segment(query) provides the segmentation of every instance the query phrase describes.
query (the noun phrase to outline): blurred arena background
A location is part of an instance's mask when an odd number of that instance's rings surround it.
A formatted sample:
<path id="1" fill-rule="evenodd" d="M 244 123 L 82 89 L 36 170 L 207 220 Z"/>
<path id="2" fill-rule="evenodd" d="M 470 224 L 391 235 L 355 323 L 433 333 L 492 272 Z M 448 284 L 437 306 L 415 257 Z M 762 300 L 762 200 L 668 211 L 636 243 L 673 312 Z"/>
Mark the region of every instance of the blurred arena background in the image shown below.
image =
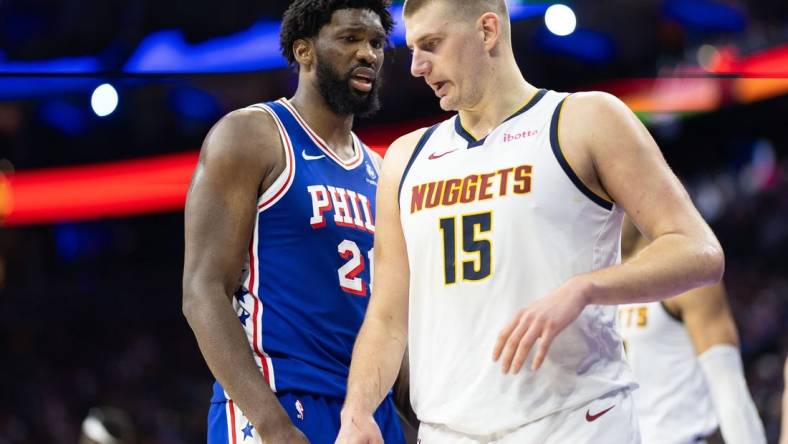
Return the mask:
<path id="1" fill-rule="evenodd" d="M 180 309 L 183 244 L 182 208 L 187 186 L 203 136 L 224 113 L 249 104 L 291 95 L 297 80 L 278 53 L 278 21 L 288 1 L 243 0 L 219 3 L 205 0 L 49 1 L 0 0 L 0 213 L 4 220 L 0 239 L 0 443 L 76 443 L 82 420 L 91 407 L 110 405 L 126 411 L 135 425 L 139 443 L 203 443 L 211 379 Z M 573 0 L 548 12 L 549 2 L 512 1 L 514 47 L 524 75 L 537 86 L 566 91 L 602 89 L 620 96 L 645 122 L 724 245 L 727 255 L 726 281 L 740 335 L 748 382 L 772 443 L 778 440 L 783 363 L 788 349 L 788 4 L 784 0 Z M 387 52 L 382 110 L 372 119 L 356 121 L 357 133 L 381 151 L 400 133 L 445 118 L 426 84 L 409 76 L 410 58 L 399 27 Z"/>

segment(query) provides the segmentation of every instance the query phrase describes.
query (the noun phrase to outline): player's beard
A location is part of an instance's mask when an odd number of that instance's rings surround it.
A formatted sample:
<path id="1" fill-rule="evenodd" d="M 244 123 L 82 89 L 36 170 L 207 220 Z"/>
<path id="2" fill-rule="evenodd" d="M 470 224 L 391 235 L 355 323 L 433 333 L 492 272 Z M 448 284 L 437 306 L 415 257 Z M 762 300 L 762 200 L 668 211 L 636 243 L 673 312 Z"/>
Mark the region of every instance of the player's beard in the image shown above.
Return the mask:
<path id="1" fill-rule="evenodd" d="M 337 72 L 317 53 L 316 72 L 319 90 L 331 110 L 338 115 L 354 115 L 362 117 L 370 117 L 380 109 L 379 89 L 382 81 L 380 73 L 372 83 L 372 89 L 368 92 L 357 91 L 349 85 L 352 71 L 359 67 L 372 67 L 364 64 L 360 64 L 350 67 L 344 75 Z"/>

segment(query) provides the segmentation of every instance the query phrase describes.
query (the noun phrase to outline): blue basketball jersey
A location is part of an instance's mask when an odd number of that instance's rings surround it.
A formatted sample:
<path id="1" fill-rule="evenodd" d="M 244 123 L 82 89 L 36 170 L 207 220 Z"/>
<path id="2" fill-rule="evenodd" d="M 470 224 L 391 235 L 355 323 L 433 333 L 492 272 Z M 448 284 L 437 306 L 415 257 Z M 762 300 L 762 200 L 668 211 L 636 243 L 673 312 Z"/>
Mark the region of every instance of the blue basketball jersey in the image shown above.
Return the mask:
<path id="1" fill-rule="evenodd" d="M 258 211 L 239 288 L 234 297 L 234 304 L 263 377 L 275 392 L 300 392 L 344 399 L 353 344 L 362 322 L 371 292 L 375 196 L 379 173 L 366 146 L 353 134 L 355 156 L 347 161 L 341 160 L 309 126 L 285 98 L 255 106 L 269 113 L 277 125 L 286 158 L 285 170 L 258 200 Z M 228 396 L 217 381 L 212 401 L 224 401 Z"/>

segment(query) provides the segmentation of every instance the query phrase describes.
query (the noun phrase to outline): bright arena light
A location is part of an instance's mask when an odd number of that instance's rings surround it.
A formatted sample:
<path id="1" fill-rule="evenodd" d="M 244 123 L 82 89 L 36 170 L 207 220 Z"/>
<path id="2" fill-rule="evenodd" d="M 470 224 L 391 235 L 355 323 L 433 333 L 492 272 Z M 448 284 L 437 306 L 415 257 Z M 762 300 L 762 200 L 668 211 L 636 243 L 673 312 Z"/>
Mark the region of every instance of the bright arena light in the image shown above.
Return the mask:
<path id="1" fill-rule="evenodd" d="M 91 98 L 91 106 L 96 115 L 103 117 L 109 115 L 116 109 L 118 102 L 118 95 L 115 89 L 112 85 L 106 83 L 97 87 L 94 91 Z"/>
<path id="2" fill-rule="evenodd" d="M 562 4 L 554 4 L 547 9 L 545 13 L 545 23 L 549 31 L 558 36 L 566 36 L 575 31 L 577 22 L 575 14 L 571 8 Z"/>

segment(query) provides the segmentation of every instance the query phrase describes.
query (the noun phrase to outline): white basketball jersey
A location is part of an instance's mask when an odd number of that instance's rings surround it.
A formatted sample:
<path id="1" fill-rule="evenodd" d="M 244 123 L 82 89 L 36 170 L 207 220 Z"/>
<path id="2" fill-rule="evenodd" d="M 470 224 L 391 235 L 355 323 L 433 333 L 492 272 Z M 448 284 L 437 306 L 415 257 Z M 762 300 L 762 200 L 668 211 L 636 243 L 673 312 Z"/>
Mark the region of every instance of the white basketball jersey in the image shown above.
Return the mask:
<path id="1" fill-rule="evenodd" d="M 409 342 L 412 403 L 420 421 L 443 425 L 466 434 L 485 435 L 509 430 L 559 411 L 578 406 L 618 389 L 634 387 L 615 325 L 616 306 L 588 306 L 575 321 L 555 339 L 540 371 L 530 372 L 533 351 L 519 375 L 502 375 L 500 363 L 494 363 L 491 357 L 497 335 L 519 309 L 547 294 L 573 276 L 619 263 L 622 210 L 589 191 L 570 169 L 558 143 L 557 125 L 565 94 L 542 91 L 482 140 L 476 140 L 464 130 L 457 115 L 429 129 L 420 140 L 402 178 L 399 203 L 410 268 L 409 303 Z"/>
<path id="2" fill-rule="evenodd" d="M 628 358 L 640 387 L 633 395 L 640 422 L 643 444 L 682 444 L 696 442 L 714 432 L 718 425 L 709 391 L 690 338 L 683 324 L 666 311 L 661 302 L 623 305 L 619 308 L 619 318 L 621 333 L 625 340 Z"/>

